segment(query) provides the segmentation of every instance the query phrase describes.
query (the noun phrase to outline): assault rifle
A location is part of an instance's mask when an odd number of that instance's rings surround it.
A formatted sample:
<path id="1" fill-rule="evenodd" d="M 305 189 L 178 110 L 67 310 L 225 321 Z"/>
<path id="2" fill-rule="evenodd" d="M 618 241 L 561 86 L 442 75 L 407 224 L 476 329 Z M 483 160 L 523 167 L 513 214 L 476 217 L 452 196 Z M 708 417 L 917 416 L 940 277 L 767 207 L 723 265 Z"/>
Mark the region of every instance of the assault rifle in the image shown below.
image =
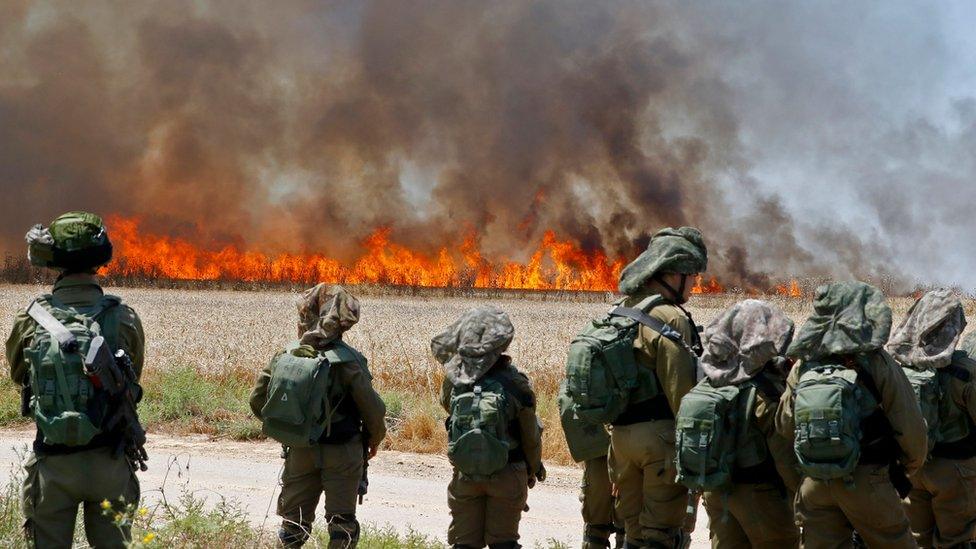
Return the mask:
<path id="1" fill-rule="evenodd" d="M 103 389 L 108 397 L 109 414 L 103 422 L 102 429 L 106 432 L 119 431 L 122 436 L 116 451 L 117 455 L 124 454 L 131 463 L 141 471 L 146 471 L 148 456 L 144 447 L 146 442 L 146 433 L 138 418 L 137 405 L 141 400 L 143 393 L 136 376 L 131 358 L 121 349 L 113 355 L 103 337 L 99 336 L 92 340 L 91 345 L 84 361 L 85 370 L 96 389 Z"/>
<path id="2" fill-rule="evenodd" d="M 362 475 L 357 489 L 358 497 L 358 504 L 363 505 L 364 497 L 368 492 L 369 481 L 368 478 L 368 470 L 370 458 L 369 442 L 370 434 L 364 429 L 361 434 L 362 439 L 363 453 L 364 458 Z"/>

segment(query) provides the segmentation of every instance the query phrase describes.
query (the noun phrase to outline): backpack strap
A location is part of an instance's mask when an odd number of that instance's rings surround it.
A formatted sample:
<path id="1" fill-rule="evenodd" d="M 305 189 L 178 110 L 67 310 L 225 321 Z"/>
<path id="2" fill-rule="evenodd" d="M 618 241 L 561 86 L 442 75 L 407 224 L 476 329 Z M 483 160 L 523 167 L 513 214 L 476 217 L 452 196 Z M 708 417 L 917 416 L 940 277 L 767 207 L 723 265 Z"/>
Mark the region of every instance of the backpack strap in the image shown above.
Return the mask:
<path id="1" fill-rule="evenodd" d="M 644 311 L 638 308 L 633 308 L 617 305 L 609 311 L 609 316 L 616 316 L 628 318 L 642 325 L 647 327 L 660 335 L 676 343 L 695 357 L 699 356 L 687 343 L 679 332 L 666 323 L 661 320 L 651 316 Z"/>
<path id="2" fill-rule="evenodd" d="M 69 350 L 73 347 L 77 348 L 77 341 L 75 337 L 48 309 L 51 304 L 52 296 L 45 295 L 31 303 L 27 310 L 27 314 L 54 337 L 58 341 L 59 345 L 62 350 Z"/>
<path id="3" fill-rule="evenodd" d="M 752 378 L 756 388 L 766 399 L 775 402 L 779 401 L 784 391 L 779 389 L 763 372 L 761 372 Z"/>

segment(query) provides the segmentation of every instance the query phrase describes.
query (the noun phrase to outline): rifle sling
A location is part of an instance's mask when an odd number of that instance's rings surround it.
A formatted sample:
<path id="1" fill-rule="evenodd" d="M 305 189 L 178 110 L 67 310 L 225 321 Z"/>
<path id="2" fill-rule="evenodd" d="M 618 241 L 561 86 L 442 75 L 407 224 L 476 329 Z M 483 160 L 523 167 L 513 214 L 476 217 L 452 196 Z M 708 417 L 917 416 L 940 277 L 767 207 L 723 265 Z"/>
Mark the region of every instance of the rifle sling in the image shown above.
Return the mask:
<path id="1" fill-rule="evenodd" d="M 643 311 L 633 308 L 621 306 L 616 306 L 608 312 L 612 316 L 618 316 L 628 318 L 636 322 L 649 328 L 664 337 L 678 344 L 693 355 L 696 355 L 686 342 L 681 334 L 676 330 L 661 320 L 651 316 Z"/>

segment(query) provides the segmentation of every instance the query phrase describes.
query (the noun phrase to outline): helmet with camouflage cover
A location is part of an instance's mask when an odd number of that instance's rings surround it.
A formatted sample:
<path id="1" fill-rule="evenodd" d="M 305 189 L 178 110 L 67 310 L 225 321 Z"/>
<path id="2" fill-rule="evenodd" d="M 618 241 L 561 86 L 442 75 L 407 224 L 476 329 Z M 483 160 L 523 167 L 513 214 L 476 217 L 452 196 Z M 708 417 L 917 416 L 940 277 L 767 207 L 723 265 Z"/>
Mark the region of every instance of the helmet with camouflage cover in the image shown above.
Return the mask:
<path id="1" fill-rule="evenodd" d="M 962 301 L 950 289 L 942 288 L 929 291 L 913 304 L 906 317 L 891 336 L 885 348 L 901 364 L 919 369 L 947 367 L 952 361 L 953 354 L 966 326 L 966 322 Z"/>
<path id="2" fill-rule="evenodd" d="M 851 281 L 827 284 L 817 288 L 814 304 L 814 311 L 797 333 L 787 352 L 788 356 L 810 361 L 833 355 L 841 355 L 867 353 L 880 350 L 887 342 L 891 331 L 892 314 L 883 294 L 878 288 L 862 282 Z"/>
<path id="3" fill-rule="evenodd" d="M 76 211 L 63 214 L 52 221 L 49 227 L 38 224 L 31 228 L 26 237 L 28 245 L 28 256 L 32 265 L 68 272 L 82 272 L 96 269 L 108 263 L 112 257 L 113 249 L 102 218 L 92 213 Z"/>
<path id="4" fill-rule="evenodd" d="M 701 232 L 696 228 L 688 227 L 662 229 L 653 236 L 646 250 L 632 262 L 624 268 L 620 275 L 619 288 L 621 293 L 629 295 L 637 293 L 644 285 L 658 274 L 667 273 L 675 273 L 685 275 L 693 275 L 705 271 L 707 264 L 707 250 Z"/>

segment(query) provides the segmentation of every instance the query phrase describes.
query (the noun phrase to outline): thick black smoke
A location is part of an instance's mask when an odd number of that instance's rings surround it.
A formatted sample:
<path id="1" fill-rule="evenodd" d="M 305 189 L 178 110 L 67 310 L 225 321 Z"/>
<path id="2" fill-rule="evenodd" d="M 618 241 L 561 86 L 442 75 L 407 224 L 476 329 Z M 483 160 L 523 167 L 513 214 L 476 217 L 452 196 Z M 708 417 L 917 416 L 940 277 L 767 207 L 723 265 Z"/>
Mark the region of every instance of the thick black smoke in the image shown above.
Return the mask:
<path id="1" fill-rule="evenodd" d="M 733 283 L 761 287 L 782 276 L 894 276 L 910 281 L 932 265 L 943 269 L 931 279 L 976 286 L 972 273 L 938 252 L 939 232 L 965 216 L 965 201 L 941 198 L 972 190 L 974 114 L 971 100 L 956 101 L 957 130 L 948 132 L 921 115 L 907 123 L 896 108 L 925 90 L 907 90 L 902 98 L 874 99 L 886 87 L 905 85 L 868 40 L 895 26 L 905 71 L 940 49 L 937 19 L 858 2 L 829 7 L 703 3 L 652 6 L 640 1 L 458 1 L 386 2 L 277 2 L 264 8 L 232 2 L 76 3 L 13 1 L 0 6 L 0 193 L 0 243 L 15 250 L 26 227 L 71 207 L 143 217 L 147 229 L 195 239 L 203 245 L 230 243 L 270 251 L 319 251 L 346 257 L 357 254 L 360 240 L 378 226 L 391 226 L 397 241 L 425 248 L 457 243 L 474 232 L 489 255 L 530 249 L 546 229 L 612 255 L 633 253 L 662 225 L 695 224 L 706 230 L 716 274 Z M 938 75 L 938 59 L 926 63 L 922 76 Z M 904 259 L 904 250 L 924 252 L 927 257 Z"/>

